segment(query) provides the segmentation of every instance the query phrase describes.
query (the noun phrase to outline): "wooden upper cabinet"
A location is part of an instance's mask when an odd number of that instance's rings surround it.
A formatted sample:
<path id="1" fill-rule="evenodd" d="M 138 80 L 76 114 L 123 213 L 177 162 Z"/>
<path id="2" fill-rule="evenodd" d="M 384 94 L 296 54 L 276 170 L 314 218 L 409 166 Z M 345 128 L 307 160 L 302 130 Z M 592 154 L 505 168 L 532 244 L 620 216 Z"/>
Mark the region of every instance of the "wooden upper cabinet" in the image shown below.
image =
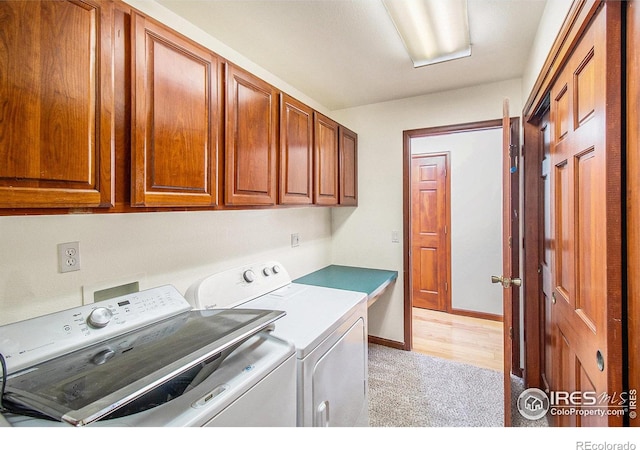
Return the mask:
<path id="1" fill-rule="evenodd" d="M 315 111 L 314 116 L 314 203 L 320 205 L 337 205 L 339 193 L 338 190 L 339 181 L 338 176 L 338 142 L 339 126 L 336 122 Z"/>
<path id="2" fill-rule="evenodd" d="M 357 196 L 357 134 L 354 132 L 340 125 L 339 132 L 339 204 L 346 206 L 357 206 L 358 201 Z"/>
<path id="3" fill-rule="evenodd" d="M 313 200 L 313 109 L 282 92 L 280 104 L 280 166 L 279 189 L 279 203 L 290 205 L 311 204 Z"/>
<path id="4" fill-rule="evenodd" d="M 112 70 L 113 54 L 113 3 L 106 1 L 43 1 L 35 2 L 18 0 L 0 2 L 0 186 L 0 208 L 64 207 L 87 207 L 110 206 L 113 201 L 113 127 L 114 81 Z"/>
<path id="5" fill-rule="evenodd" d="M 227 67 L 226 125 L 225 142 L 225 204 L 230 205 L 275 205 L 277 198 L 278 91 L 269 84 L 228 62 Z"/>
<path id="6" fill-rule="evenodd" d="M 132 206 L 209 206 L 218 204 L 219 180 L 218 169 L 222 108 L 220 100 L 221 80 L 221 63 L 215 54 L 156 22 L 139 14 L 132 13 L 132 99 Z"/>

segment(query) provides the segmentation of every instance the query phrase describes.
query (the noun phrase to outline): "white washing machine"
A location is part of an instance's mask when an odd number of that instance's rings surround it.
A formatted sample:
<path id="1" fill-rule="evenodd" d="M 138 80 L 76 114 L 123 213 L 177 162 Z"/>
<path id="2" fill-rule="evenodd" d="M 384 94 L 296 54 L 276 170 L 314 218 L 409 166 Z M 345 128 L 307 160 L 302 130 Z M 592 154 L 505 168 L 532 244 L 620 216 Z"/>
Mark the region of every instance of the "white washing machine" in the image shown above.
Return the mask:
<path id="1" fill-rule="evenodd" d="M 148 290 L 0 327 L 0 353 L 3 370 L 1 406 L 4 417 L 0 424 L 16 426 L 45 426 L 76 425 L 132 427 L 153 426 L 296 426 L 296 362 L 294 345 L 270 334 L 270 327 L 285 313 L 278 311 L 221 309 L 197 312 L 172 285 Z"/>
<path id="2" fill-rule="evenodd" d="M 215 274 L 197 282 L 188 289 L 185 297 L 197 309 L 229 307 L 286 311 L 286 315 L 277 321 L 273 335 L 295 344 L 297 363 L 297 426 L 368 426 L 367 295 L 362 293 L 293 283 L 284 267 L 275 260 L 263 263 L 247 265 Z"/>

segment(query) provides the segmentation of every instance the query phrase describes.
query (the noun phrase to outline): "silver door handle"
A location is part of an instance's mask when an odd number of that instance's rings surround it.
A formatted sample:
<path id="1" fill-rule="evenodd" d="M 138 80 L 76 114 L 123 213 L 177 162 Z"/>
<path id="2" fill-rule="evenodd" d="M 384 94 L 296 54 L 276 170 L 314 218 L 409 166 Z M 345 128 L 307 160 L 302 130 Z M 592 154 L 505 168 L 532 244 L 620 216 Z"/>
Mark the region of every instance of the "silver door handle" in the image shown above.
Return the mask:
<path id="1" fill-rule="evenodd" d="M 505 289 L 510 288 L 513 284 L 513 286 L 520 287 L 522 284 L 522 280 L 519 278 L 513 278 L 498 276 L 491 276 L 491 282 L 495 284 L 500 283 Z"/>

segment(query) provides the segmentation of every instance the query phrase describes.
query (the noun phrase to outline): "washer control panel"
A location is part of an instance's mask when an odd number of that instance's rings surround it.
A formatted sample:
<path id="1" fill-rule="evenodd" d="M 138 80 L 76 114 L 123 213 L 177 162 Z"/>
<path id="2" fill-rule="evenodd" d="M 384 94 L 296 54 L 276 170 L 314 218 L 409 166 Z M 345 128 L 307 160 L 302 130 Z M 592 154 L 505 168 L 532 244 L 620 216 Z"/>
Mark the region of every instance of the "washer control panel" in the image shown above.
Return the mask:
<path id="1" fill-rule="evenodd" d="M 234 307 L 280 288 L 291 283 L 291 278 L 283 266 L 278 261 L 267 261 L 267 262 L 245 265 L 214 274 L 198 281 L 187 290 L 185 296 L 195 309 L 230 308 Z"/>
<path id="2" fill-rule="evenodd" d="M 119 335 L 192 309 L 190 305 L 174 286 L 166 285 L 79 307 L 53 313 L 0 327 L 0 352 L 6 360 L 8 374 L 12 374 L 41 362 Z"/>

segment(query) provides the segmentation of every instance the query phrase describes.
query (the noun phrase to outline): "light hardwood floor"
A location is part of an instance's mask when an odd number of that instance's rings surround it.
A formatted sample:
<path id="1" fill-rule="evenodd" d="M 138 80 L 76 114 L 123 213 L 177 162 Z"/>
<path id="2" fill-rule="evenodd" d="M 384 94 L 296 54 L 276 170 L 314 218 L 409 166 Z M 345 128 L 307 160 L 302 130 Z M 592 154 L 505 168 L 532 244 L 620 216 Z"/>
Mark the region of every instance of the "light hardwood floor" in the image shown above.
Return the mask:
<path id="1" fill-rule="evenodd" d="M 500 322 L 450 314 L 419 308 L 413 308 L 413 351 L 437 357 L 458 361 L 485 368 L 503 371 L 503 324 Z"/>

